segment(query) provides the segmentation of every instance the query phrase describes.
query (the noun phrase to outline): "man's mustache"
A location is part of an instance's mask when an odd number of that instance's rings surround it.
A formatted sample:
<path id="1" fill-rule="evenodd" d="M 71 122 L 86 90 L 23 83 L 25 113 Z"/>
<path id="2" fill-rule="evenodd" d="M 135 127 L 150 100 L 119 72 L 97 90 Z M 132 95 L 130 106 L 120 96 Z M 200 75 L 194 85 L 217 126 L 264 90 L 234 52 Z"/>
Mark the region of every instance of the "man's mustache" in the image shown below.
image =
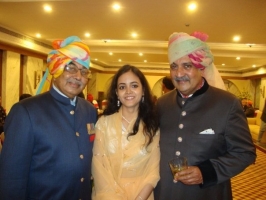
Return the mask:
<path id="1" fill-rule="evenodd" d="M 76 84 L 80 86 L 83 85 L 81 81 L 73 79 L 69 79 L 68 82 L 74 84 Z"/>
<path id="2" fill-rule="evenodd" d="M 190 81 L 190 78 L 188 76 L 184 76 L 182 77 L 174 77 L 174 80 L 177 81 Z"/>

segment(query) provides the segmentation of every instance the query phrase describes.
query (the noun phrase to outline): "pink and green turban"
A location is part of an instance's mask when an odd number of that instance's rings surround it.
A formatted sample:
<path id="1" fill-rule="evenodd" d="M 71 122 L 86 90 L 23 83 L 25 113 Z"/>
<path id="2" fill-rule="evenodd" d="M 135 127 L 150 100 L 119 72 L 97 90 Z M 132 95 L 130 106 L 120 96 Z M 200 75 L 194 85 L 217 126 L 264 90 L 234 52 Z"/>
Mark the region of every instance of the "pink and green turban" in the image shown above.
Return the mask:
<path id="1" fill-rule="evenodd" d="M 195 67 L 199 69 L 203 70 L 203 75 L 209 84 L 213 86 L 221 89 L 225 89 L 224 83 L 218 71 L 213 62 L 214 59 L 209 47 L 205 42 L 208 38 L 208 35 L 200 32 L 195 32 L 189 36 L 187 33 L 180 32 L 180 33 L 174 32 L 176 33 L 171 34 L 169 38 L 168 47 L 168 55 L 169 63 L 171 64 L 179 59 L 184 56 L 188 56 Z"/>
<path id="2" fill-rule="evenodd" d="M 52 45 L 54 49 L 48 54 L 47 61 L 47 69 L 41 82 L 40 83 L 38 88 L 36 94 L 39 94 L 49 90 L 51 83 L 52 77 L 56 78 L 60 76 L 63 72 L 64 71 L 64 67 L 71 62 L 74 61 L 82 65 L 87 68 L 91 67 L 90 66 L 90 51 L 88 46 L 84 43 L 76 36 L 71 36 L 63 40 L 55 40 L 52 44 Z"/>
<path id="3" fill-rule="evenodd" d="M 181 33 L 174 33 L 169 37 L 168 50 L 168 54 L 169 62 L 170 64 L 174 62 L 180 58 L 184 56 L 189 56 L 189 57 L 194 65 L 196 67 L 200 69 L 204 69 L 210 65 L 213 61 L 213 56 L 208 46 L 205 42 L 206 41 L 208 37 L 206 34 L 199 32 L 194 32 L 191 36 L 186 33 L 179 32 Z"/>

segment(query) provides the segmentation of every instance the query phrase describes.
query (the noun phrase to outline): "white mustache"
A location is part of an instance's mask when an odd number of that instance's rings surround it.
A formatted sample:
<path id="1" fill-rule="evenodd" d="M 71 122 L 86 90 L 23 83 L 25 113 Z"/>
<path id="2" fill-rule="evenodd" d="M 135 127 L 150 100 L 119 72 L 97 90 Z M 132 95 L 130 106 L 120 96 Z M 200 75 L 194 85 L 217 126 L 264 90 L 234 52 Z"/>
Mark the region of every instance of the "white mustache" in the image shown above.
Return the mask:
<path id="1" fill-rule="evenodd" d="M 71 79 L 67 81 L 69 83 L 76 84 L 80 86 L 83 85 L 81 81 L 75 79 Z"/>
<path id="2" fill-rule="evenodd" d="M 190 78 L 188 76 L 184 76 L 182 77 L 175 77 L 174 80 L 177 81 L 190 81 Z"/>

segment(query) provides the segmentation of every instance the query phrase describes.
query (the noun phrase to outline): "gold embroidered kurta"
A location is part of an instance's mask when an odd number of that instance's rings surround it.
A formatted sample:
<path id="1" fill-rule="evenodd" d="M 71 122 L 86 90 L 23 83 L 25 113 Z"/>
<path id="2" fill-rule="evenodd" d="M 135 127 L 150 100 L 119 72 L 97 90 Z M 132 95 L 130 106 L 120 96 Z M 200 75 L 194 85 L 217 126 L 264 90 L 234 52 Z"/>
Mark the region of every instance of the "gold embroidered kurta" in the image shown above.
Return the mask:
<path id="1" fill-rule="evenodd" d="M 121 108 L 119 112 L 112 115 L 100 117 L 96 125 L 96 136 L 93 149 L 92 172 L 94 180 L 94 185 L 92 199 L 97 200 L 134 200 L 145 185 L 150 184 L 155 187 L 159 179 L 159 161 L 160 157 L 159 142 L 159 130 L 152 140 L 154 141 L 145 149 L 145 137 L 143 134 L 143 127 L 141 123 L 137 134 L 127 138 L 128 133 L 132 130 L 135 120 L 132 121 L 126 129 L 122 128 L 122 119 Z M 153 200 L 153 192 L 148 199 Z"/>

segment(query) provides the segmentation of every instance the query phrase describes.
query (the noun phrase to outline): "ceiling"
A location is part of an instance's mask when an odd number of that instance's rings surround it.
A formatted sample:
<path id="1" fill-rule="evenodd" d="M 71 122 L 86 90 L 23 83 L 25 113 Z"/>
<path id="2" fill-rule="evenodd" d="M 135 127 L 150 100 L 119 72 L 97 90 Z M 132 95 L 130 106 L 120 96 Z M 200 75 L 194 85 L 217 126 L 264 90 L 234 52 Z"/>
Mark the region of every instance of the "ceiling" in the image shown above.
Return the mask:
<path id="1" fill-rule="evenodd" d="M 33 0 L 29 1 L 19 0 L 0 0 L 0 27 L 49 45 L 56 39 L 63 39 L 71 35 L 77 35 L 90 47 L 91 53 L 92 68 L 105 71 L 115 71 L 124 64 L 132 64 L 149 73 L 169 73 L 169 66 L 167 56 L 167 42 L 169 35 L 175 32 L 186 32 L 190 34 L 195 31 L 200 31 L 209 34 L 207 42 L 214 55 L 214 62 L 220 72 L 235 72 L 242 73 L 253 70 L 266 66 L 266 0 L 194 0 L 198 8 L 192 12 L 187 9 L 189 0 L 116 0 L 121 6 L 121 11 L 113 11 L 112 4 L 116 1 L 98 0 L 57 0 L 51 1 Z M 52 12 L 48 13 L 44 12 L 43 7 L 46 3 L 52 6 Z M 233 42 L 233 37 L 238 34 L 241 39 L 237 42 Z M 134 31 L 139 35 L 135 39 L 130 36 Z M 0 42 L 12 43 L 12 40 L 4 40 L 0 38 Z M 84 37 L 85 32 L 92 34 L 89 38 Z M 36 39 L 36 33 L 40 33 L 42 37 Z M 110 51 L 114 55 L 109 55 Z M 240 60 L 235 59 L 240 56 Z"/>

